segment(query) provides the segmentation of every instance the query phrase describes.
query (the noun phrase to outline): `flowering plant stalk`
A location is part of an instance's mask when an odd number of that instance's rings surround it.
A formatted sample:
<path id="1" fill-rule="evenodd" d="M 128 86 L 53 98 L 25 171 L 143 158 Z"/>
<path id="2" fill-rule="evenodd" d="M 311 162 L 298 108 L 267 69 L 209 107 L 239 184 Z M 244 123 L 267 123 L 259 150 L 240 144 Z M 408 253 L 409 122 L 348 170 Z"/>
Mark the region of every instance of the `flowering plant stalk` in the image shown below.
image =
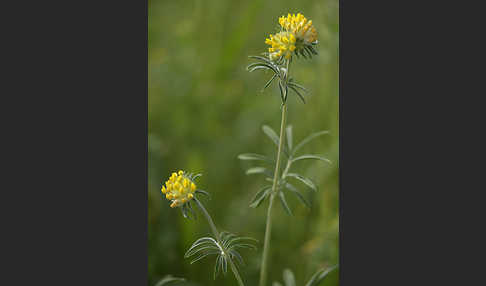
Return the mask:
<path id="1" fill-rule="evenodd" d="M 266 39 L 265 43 L 271 46 L 268 51 L 259 56 L 249 56 L 257 61 L 246 68 L 251 72 L 258 70 L 272 71 L 273 75 L 264 87 L 265 90 L 273 81 L 277 79 L 281 103 L 281 119 L 279 135 L 270 127 L 265 124 L 262 128 L 263 132 L 268 136 L 277 147 L 275 160 L 262 154 L 248 153 L 241 154 L 237 157 L 242 160 L 252 160 L 275 164 L 272 169 L 265 167 L 253 167 L 247 170 L 245 174 L 263 174 L 271 185 L 266 185 L 255 195 L 250 204 L 251 208 L 257 208 L 267 197 L 269 202 L 267 212 L 264 242 L 259 281 L 259 286 L 267 286 L 268 264 L 271 240 L 273 209 L 274 201 L 278 197 L 284 209 L 291 216 L 293 211 L 288 206 L 285 194 L 289 192 L 297 197 L 308 208 L 310 204 L 290 180 L 296 180 L 302 183 L 314 191 L 317 191 L 317 186 L 312 180 L 298 173 L 290 172 L 293 163 L 300 160 L 313 159 L 331 163 L 325 157 L 315 154 L 306 154 L 297 156 L 297 152 L 307 143 L 317 137 L 329 133 L 325 131 L 313 133 L 294 146 L 293 141 L 293 130 L 291 125 L 286 126 L 287 114 L 287 101 L 289 90 L 294 92 L 302 102 L 306 103 L 303 93 L 307 92 L 306 88 L 296 82 L 290 75 L 290 67 L 294 58 L 302 58 L 309 59 L 318 54 L 315 48 L 317 44 L 317 32 L 311 21 L 300 14 L 279 17 L 280 31 Z M 252 243 L 257 240 L 249 237 L 240 237 L 228 232 L 219 232 L 210 215 L 196 195 L 210 195 L 205 191 L 197 188 L 195 179 L 202 174 L 192 175 L 181 170 L 177 173 L 173 173 L 161 188 L 161 192 L 171 201 L 170 208 L 179 208 L 185 218 L 197 218 L 190 202 L 195 203 L 206 219 L 210 227 L 213 237 L 202 237 L 195 241 L 186 253 L 185 257 L 197 256 L 191 261 L 191 264 L 210 255 L 216 255 L 216 260 L 213 277 L 216 278 L 220 270 L 225 274 L 229 265 L 237 281 L 239 286 L 244 286 L 235 261 L 243 266 L 243 260 L 237 249 L 242 248 L 257 249 Z M 314 274 L 305 286 L 316 286 L 337 266 L 327 269 L 321 269 Z M 283 274 L 285 286 L 296 286 L 294 275 L 290 269 L 284 269 Z M 185 279 L 167 276 L 156 285 L 161 286 L 174 281 L 183 281 Z M 273 286 L 281 286 L 280 282 L 273 282 Z M 285 167 L 281 171 L 283 164 L 285 159 Z M 287 138 L 287 144 L 283 143 Z"/>
<path id="2" fill-rule="evenodd" d="M 272 213 L 275 197 L 279 198 L 285 210 L 291 215 L 291 211 L 287 204 L 283 188 L 290 189 L 305 205 L 310 206 L 297 189 L 286 180 L 289 176 L 297 179 L 316 191 L 315 184 L 309 179 L 301 175 L 289 172 L 292 162 L 303 159 L 314 159 L 331 162 L 324 157 L 317 155 L 305 155 L 297 157 L 292 157 L 303 144 L 320 135 L 328 133 L 325 131 L 311 135 L 292 150 L 292 126 L 286 127 L 287 99 L 290 88 L 305 104 L 305 99 L 300 91 L 308 91 L 290 76 L 290 67 L 293 57 L 311 58 L 318 53 L 314 47 L 317 43 L 317 33 L 311 21 L 307 20 L 301 13 L 279 17 L 280 31 L 266 39 L 265 43 L 272 46 L 262 56 L 255 56 L 249 57 L 259 60 L 259 62 L 251 64 L 246 68 L 251 72 L 257 70 L 268 70 L 274 73 L 263 89 L 270 85 L 275 78 L 277 78 L 282 103 L 281 108 L 281 120 L 279 136 L 268 126 L 263 126 L 263 130 L 277 146 L 277 151 L 274 170 L 273 174 L 268 172 L 266 168 L 259 167 L 248 170 L 246 174 L 261 173 L 266 175 L 268 180 L 272 181 L 272 188 L 265 188 L 257 193 L 251 206 L 256 207 L 267 197 L 269 197 L 266 222 L 264 245 L 261 264 L 259 286 L 265 286 L 268 274 L 268 259 L 271 243 L 272 221 Z M 260 160 L 267 157 L 257 154 L 242 154 L 238 157 L 243 160 Z M 280 170 L 283 153 L 287 156 L 287 164 L 282 173 Z M 288 149 L 284 147 L 285 133 L 285 128 L 288 134 Z"/>
<path id="3" fill-rule="evenodd" d="M 240 264 L 244 264 L 242 258 L 236 249 L 239 248 L 256 248 L 253 244 L 247 243 L 255 240 L 249 237 L 240 237 L 228 232 L 219 232 L 213 220 L 201 201 L 196 198 L 196 194 L 210 195 L 206 191 L 197 189 L 194 180 L 202 174 L 195 175 L 186 173 L 181 170 L 177 173 L 174 172 L 167 182 L 161 187 L 161 191 L 171 203 L 171 208 L 180 207 L 182 213 L 185 218 L 192 218 L 196 219 L 196 215 L 192 207 L 191 200 L 196 204 L 207 220 L 214 237 L 203 237 L 195 241 L 186 253 L 184 257 L 188 258 L 197 254 L 199 255 L 191 261 L 191 264 L 213 254 L 217 255 L 216 264 L 214 270 L 214 280 L 221 269 L 224 275 L 227 273 L 227 266 L 229 265 L 237 281 L 239 286 L 244 286 L 243 281 L 233 260 L 237 260 Z"/>

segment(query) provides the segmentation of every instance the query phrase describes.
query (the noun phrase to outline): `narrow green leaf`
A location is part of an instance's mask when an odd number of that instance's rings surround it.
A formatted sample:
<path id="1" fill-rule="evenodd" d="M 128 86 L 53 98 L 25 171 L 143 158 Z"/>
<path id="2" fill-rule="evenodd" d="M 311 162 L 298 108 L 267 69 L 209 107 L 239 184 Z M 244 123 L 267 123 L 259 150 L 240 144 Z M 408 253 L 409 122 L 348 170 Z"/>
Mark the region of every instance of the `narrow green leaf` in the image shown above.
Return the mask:
<path id="1" fill-rule="evenodd" d="M 278 82 L 280 93 L 281 98 L 282 102 L 285 102 L 284 88 L 283 87 L 282 82 L 280 79 Z"/>
<path id="2" fill-rule="evenodd" d="M 208 197 L 208 199 L 211 199 L 211 195 L 207 192 L 203 190 L 198 189 L 194 192 L 197 194 L 202 194 Z"/>
<path id="3" fill-rule="evenodd" d="M 285 269 L 283 272 L 283 276 L 284 282 L 286 286 L 296 286 L 295 278 L 293 272 L 289 269 Z"/>
<path id="4" fill-rule="evenodd" d="M 302 195 L 298 189 L 289 183 L 286 182 L 285 185 L 286 189 L 293 193 L 293 194 L 297 196 L 297 197 L 307 208 L 311 208 L 311 206 L 308 200 Z"/>
<path id="5" fill-rule="evenodd" d="M 262 69 L 271 70 L 270 68 L 262 66 L 259 66 L 255 67 L 249 70 L 249 72 L 252 72 L 256 70 Z"/>
<path id="6" fill-rule="evenodd" d="M 219 254 L 216 260 L 213 276 L 214 281 L 219 273 L 219 269 L 221 265 L 222 259 L 222 258 Z"/>
<path id="7" fill-rule="evenodd" d="M 266 186 L 255 195 L 251 202 L 250 207 L 253 208 L 257 208 L 264 200 L 267 196 L 270 189 L 271 191 L 271 186 Z"/>
<path id="8" fill-rule="evenodd" d="M 236 237 L 236 235 L 230 232 L 226 231 L 222 231 L 221 233 L 220 231 L 220 236 L 222 240 L 225 240 L 232 237 Z"/>
<path id="9" fill-rule="evenodd" d="M 263 125 L 262 128 L 263 132 L 274 142 L 277 147 L 278 147 L 279 143 L 279 137 L 275 131 L 269 126 L 267 125 Z"/>
<path id="10" fill-rule="evenodd" d="M 271 83 L 275 78 L 276 76 L 277 78 L 277 74 L 274 74 L 270 80 L 266 83 L 262 90 L 265 90 Z"/>
<path id="11" fill-rule="evenodd" d="M 332 162 L 326 158 L 322 156 L 310 154 L 306 154 L 301 156 L 293 158 L 292 161 L 293 162 L 301 160 L 310 159 L 320 160 L 328 163 L 331 164 Z"/>
<path id="12" fill-rule="evenodd" d="M 268 158 L 268 157 L 263 155 L 252 153 L 246 153 L 238 155 L 238 159 L 243 160 L 257 160 L 271 162 L 273 161 Z"/>
<path id="13" fill-rule="evenodd" d="M 246 175 L 255 174 L 265 173 L 267 170 L 266 168 L 262 167 L 253 167 L 251 168 L 246 171 Z"/>
<path id="14" fill-rule="evenodd" d="M 294 149 L 292 154 L 294 154 L 303 146 L 312 140 L 322 135 L 329 134 L 329 131 L 321 131 L 313 133 L 301 141 Z"/>
<path id="15" fill-rule="evenodd" d="M 297 179 L 305 184 L 315 191 L 317 191 L 317 188 L 315 184 L 309 179 L 299 174 L 293 173 L 287 173 L 287 177 L 292 177 Z"/>
<path id="16" fill-rule="evenodd" d="M 189 252 L 186 253 L 184 257 L 187 258 L 192 256 L 200 252 L 206 252 L 210 250 L 218 250 L 220 249 L 216 246 L 212 245 L 205 245 L 198 248 L 195 248 Z"/>
<path id="17" fill-rule="evenodd" d="M 172 275 L 167 275 L 158 282 L 155 286 L 162 286 L 170 284 L 172 282 L 182 282 L 187 281 L 183 278 L 181 278 L 170 276 Z"/>
<path id="18" fill-rule="evenodd" d="M 264 63 L 255 63 L 250 65 L 246 68 L 250 69 L 250 68 L 252 69 L 256 67 L 264 67 L 271 70 L 276 74 L 280 73 L 279 72 L 278 68 L 273 65 L 268 64 Z M 251 73 L 251 70 L 250 71 Z"/>
<path id="19" fill-rule="evenodd" d="M 327 269 L 322 269 L 317 271 L 311 278 L 305 286 L 316 286 L 321 282 L 322 282 L 327 275 L 338 267 L 338 265 L 336 265 L 332 267 L 326 270 Z"/>
<path id="20" fill-rule="evenodd" d="M 227 271 L 227 262 L 226 257 L 222 257 L 221 255 L 222 259 L 222 267 L 223 275 L 226 275 Z"/>
<path id="21" fill-rule="evenodd" d="M 305 104 L 306 102 L 304 97 L 293 85 L 289 85 L 289 86 L 299 97 L 303 102 Z"/>
<path id="22" fill-rule="evenodd" d="M 190 264 L 192 264 L 208 256 L 213 254 L 217 254 L 221 252 L 218 251 L 209 251 L 211 252 L 207 252 L 203 253 L 199 256 L 191 261 Z"/>
<path id="23" fill-rule="evenodd" d="M 236 258 L 236 259 L 239 263 L 239 264 L 243 266 L 244 265 L 245 265 L 244 261 L 240 254 L 235 250 L 233 249 L 234 250 L 230 250 L 229 252 L 232 256 Z"/>
<path id="24" fill-rule="evenodd" d="M 236 237 L 227 241 L 227 243 L 225 245 L 226 249 L 227 247 L 231 247 L 235 242 L 240 241 L 246 241 L 250 243 L 253 242 L 257 242 L 259 241 L 251 237 Z"/>
<path id="25" fill-rule="evenodd" d="M 285 200 L 285 195 L 281 190 L 279 193 L 279 198 L 286 212 L 291 216 L 293 216 L 293 214 L 287 203 L 286 198 Z"/>
<path id="26" fill-rule="evenodd" d="M 249 56 L 249 58 L 257 59 L 261 60 L 270 64 L 273 64 L 269 59 L 261 56 Z"/>
<path id="27" fill-rule="evenodd" d="M 292 125 L 288 125 L 286 128 L 286 132 L 287 140 L 289 151 L 291 151 L 293 146 L 293 138 Z"/>
<path id="28" fill-rule="evenodd" d="M 217 245 L 216 240 L 210 237 L 204 237 L 195 241 L 192 245 L 186 252 L 184 256 L 186 258 L 193 255 L 195 250 L 196 253 L 197 251 L 197 247 L 202 246 L 215 245 L 217 248 Z"/>
<path id="29" fill-rule="evenodd" d="M 299 88 L 306 92 L 308 92 L 308 90 L 306 88 L 294 81 L 292 81 L 288 83 L 290 84 L 288 85 L 293 85 L 294 87 Z"/>
<path id="30" fill-rule="evenodd" d="M 229 247 L 228 249 L 233 249 L 238 247 L 243 248 L 247 248 L 255 250 L 257 249 L 255 245 L 246 243 L 241 243 L 239 244 L 235 244 Z"/>
<path id="31" fill-rule="evenodd" d="M 300 53 L 306 60 L 307 58 L 307 57 L 303 51 L 303 49 L 300 49 Z"/>
<path id="32" fill-rule="evenodd" d="M 309 58 L 312 58 L 312 52 L 310 51 L 309 50 L 308 46 L 305 46 L 304 49 L 304 51 L 308 53 Z"/>
<path id="33" fill-rule="evenodd" d="M 311 45 L 309 46 L 308 47 L 308 48 L 314 55 L 318 55 L 318 53 L 312 45 Z"/>

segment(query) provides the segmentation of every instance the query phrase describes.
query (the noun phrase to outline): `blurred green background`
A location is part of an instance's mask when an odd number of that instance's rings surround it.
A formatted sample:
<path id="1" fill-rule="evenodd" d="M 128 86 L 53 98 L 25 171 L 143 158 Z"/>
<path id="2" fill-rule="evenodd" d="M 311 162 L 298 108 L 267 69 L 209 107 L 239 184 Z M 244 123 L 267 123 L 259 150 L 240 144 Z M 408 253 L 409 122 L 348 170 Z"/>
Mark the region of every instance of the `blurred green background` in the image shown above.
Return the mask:
<path id="1" fill-rule="evenodd" d="M 184 219 L 178 209 L 171 209 L 168 201 L 160 194 L 160 183 L 165 182 L 172 172 L 180 169 L 204 175 L 197 180 L 198 187 L 212 193 L 212 200 L 203 201 L 219 229 L 260 240 L 257 251 L 243 249 L 241 253 L 247 265 L 240 270 L 246 285 L 257 285 L 264 234 L 267 200 L 257 209 L 248 208 L 250 200 L 264 183 L 262 175 L 244 175 L 248 167 L 258 165 L 253 161 L 239 161 L 237 154 L 250 152 L 275 156 L 276 151 L 273 144 L 260 129 L 263 124 L 269 125 L 278 132 L 280 124 L 280 98 L 275 84 L 261 93 L 262 88 L 271 75 L 260 71 L 249 73 L 244 69 L 250 62 L 247 55 L 258 55 L 268 47 L 263 40 L 278 29 L 278 17 L 288 13 L 302 13 L 312 21 L 318 32 L 318 56 L 310 60 L 297 60 L 292 63 L 292 76 L 310 90 L 306 105 L 302 104 L 295 95 L 290 96 L 287 123 L 294 125 L 294 143 L 316 131 L 329 130 L 331 135 L 321 136 L 303 148 L 302 153 L 321 154 L 333 161 L 332 165 L 317 161 L 303 161 L 296 163 L 294 170 L 314 180 L 320 189 L 314 193 L 298 182 L 294 183 L 312 203 L 312 209 L 307 209 L 293 196 L 286 196 L 295 215 L 289 218 L 279 202 L 275 205 L 268 281 L 282 281 L 282 271 L 289 267 L 296 274 L 297 285 L 303 285 L 317 269 L 339 263 L 339 220 L 338 216 L 339 172 L 339 102 L 338 93 L 339 9 L 338 0 L 320 1 L 260 1 L 189 0 L 183 1 L 149 0 L 148 16 L 149 82 L 149 120 L 148 269 L 149 285 L 153 285 L 166 274 L 187 278 L 195 285 L 237 285 L 231 273 L 213 280 L 212 275 L 215 258 L 209 257 L 192 265 L 182 256 L 195 240 L 210 233 L 207 223 L 201 216 L 197 221 Z M 322 285 L 338 285 L 338 272 L 334 271 Z"/>

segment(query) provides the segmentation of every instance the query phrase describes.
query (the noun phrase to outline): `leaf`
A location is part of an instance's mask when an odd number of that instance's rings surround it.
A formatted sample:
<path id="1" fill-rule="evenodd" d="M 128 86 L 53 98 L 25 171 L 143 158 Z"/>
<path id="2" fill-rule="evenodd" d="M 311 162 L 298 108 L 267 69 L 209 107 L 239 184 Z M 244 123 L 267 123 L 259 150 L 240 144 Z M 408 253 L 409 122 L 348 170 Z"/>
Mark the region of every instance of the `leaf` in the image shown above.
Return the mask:
<path id="1" fill-rule="evenodd" d="M 304 104 L 306 103 L 305 99 L 301 93 L 292 85 L 289 84 L 289 86 L 299 97 L 303 102 Z"/>
<path id="2" fill-rule="evenodd" d="M 206 252 L 202 254 L 190 262 L 190 264 L 192 264 L 208 256 L 209 255 L 221 253 L 218 251 L 209 251 L 211 252 Z"/>
<path id="3" fill-rule="evenodd" d="M 287 203 L 285 198 L 285 194 L 281 191 L 279 193 L 279 197 L 282 204 L 284 208 L 288 215 L 293 216 L 293 214 Z"/>
<path id="4" fill-rule="evenodd" d="M 292 153 L 293 154 L 294 154 L 303 146 L 315 138 L 319 136 L 324 135 L 329 133 L 329 131 L 319 131 L 321 132 L 317 132 L 313 133 L 301 141 L 294 149 Z"/>
<path id="5" fill-rule="evenodd" d="M 251 237 L 237 237 L 232 239 L 226 243 L 225 248 L 231 249 L 235 244 L 234 243 L 238 241 L 247 241 L 247 243 L 256 242 L 258 242 L 259 241 Z M 252 246 L 255 247 L 256 250 L 256 246 Z"/>
<path id="6" fill-rule="evenodd" d="M 250 72 L 251 72 L 255 70 L 263 68 L 263 69 L 267 69 L 271 70 L 276 74 L 278 74 L 279 73 L 277 69 L 272 65 L 265 63 L 254 63 L 247 66 L 247 70 Z"/>
<path id="7" fill-rule="evenodd" d="M 300 49 L 300 53 L 306 60 L 307 58 L 307 57 L 303 51 L 303 49 Z"/>
<path id="8" fill-rule="evenodd" d="M 313 46 L 308 46 L 308 48 L 314 55 L 318 55 L 318 53 Z"/>
<path id="9" fill-rule="evenodd" d="M 255 174 L 264 173 L 268 170 L 266 168 L 262 167 L 253 167 L 251 168 L 246 171 L 246 175 Z"/>
<path id="10" fill-rule="evenodd" d="M 332 267 L 327 269 L 328 270 L 322 269 L 317 271 L 311 278 L 305 286 L 317 286 L 319 283 L 323 281 L 323 280 L 327 275 L 338 267 L 338 265 L 336 265 Z"/>
<path id="11" fill-rule="evenodd" d="M 210 199 L 211 197 L 211 195 L 207 192 L 203 190 L 198 189 L 194 192 L 197 194 L 202 194 L 206 196 Z"/>
<path id="12" fill-rule="evenodd" d="M 187 258 L 196 254 L 200 252 L 206 253 L 207 252 L 211 250 L 219 251 L 220 250 L 218 247 L 211 245 L 206 245 L 208 244 L 204 245 L 199 248 L 195 248 L 191 250 L 191 252 L 185 254 L 188 254 L 183 257 Z M 205 250 L 207 251 L 204 251 Z"/>
<path id="13" fill-rule="evenodd" d="M 203 175 L 199 173 L 199 174 L 194 175 L 192 178 L 193 181 L 197 178 Z"/>
<path id="14" fill-rule="evenodd" d="M 277 78 L 277 74 L 274 74 L 270 80 L 266 83 L 262 90 L 262 91 L 266 89 L 271 83 L 275 78 L 276 76 Z"/>
<path id="15" fill-rule="evenodd" d="M 268 191 L 271 190 L 271 186 L 266 186 L 258 192 L 256 194 L 253 198 L 250 204 L 251 209 L 252 208 L 255 208 L 259 206 L 264 200 L 267 196 L 268 195 Z"/>
<path id="16" fill-rule="evenodd" d="M 233 249 L 234 250 L 230 250 L 229 252 L 232 256 L 236 258 L 236 259 L 239 263 L 239 264 L 243 266 L 244 265 L 245 265 L 244 261 L 240 254 L 235 250 Z"/>
<path id="17" fill-rule="evenodd" d="M 188 218 L 187 214 L 187 210 L 186 210 L 185 206 L 183 206 L 180 208 L 184 218 Z"/>
<path id="18" fill-rule="evenodd" d="M 223 275 L 226 275 L 227 271 L 227 262 L 226 258 L 221 256 L 222 258 L 222 265 Z"/>
<path id="19" fill-rule="evenodd" d="M 246 243 L 241 243 L 239 244 L 234 244 L 228 249 L 233 249 L 238 247 L 242 248 L 246 248 L 255 250 L 257 249 L 255 245 Z"/>
<path id="20" fill-rule="evenodd" d="M 258 66 L 254 67 L 248 71 L 251 72 L 252 72 L 256 70 L 263 69 L 267 70 L 271 70 L 273 71 L 272 69 L 267 67 L 263 65 L 264 66 Z"/>
<path id="21" fill-rule="evenodd" d="M 216 260 L 215 266 L 214 268 L 213 279 L 215 280 L 217 276 L 219 273 L 219 269 L 221 265 L 222 261 L 220 260 L 222 260 L 222 256 L 219 255 Z"/>
<path id="22" fill-rule="evenodd" d="M 252 153 L 246 153 L 238 155 L 238 159 L 243 160 L 258 160 L 263 161 L 272 162 L 268 157 L 263 155 Z"/>
<path id="23" fill-rule="evenodd" d="M 286 102 L 288 95 L 288 84 L 286 84 L 285 87 L 285 93 L 284 102 Z"/>
<path id="24" fill-rule="evenodd" d="M 193 255 L 201 250 L 202 249 L 198 249 L 198 247 L 202 247 L 211 246 L 215 247 L 217 250 L 217 241 L 210 237 L 204 237 L 195 241 L 192 245 L 186 252 L 184 256 L 186 258 L 187 258 Z"/>
<path id="25" fill-rule="evenodd" d="M 304 52 L 305 50 L 308 54 L 309 58 L 312 58 L 312 52 L 310 51 L 308 46 L 305 46 L 304 48 Z"/>
<path id="26" fill-rule="evenodd" d="M 249 58 L 258 59 L 263 61 L 269 64 L 273 65 L 273 63 L 267 58 L 260 56 L 249 56 Z"/>
<path id="27" fill-rule="evenodd" d="M 263 125 L 262 128 L 263 132 L 274 142 L 277 147 L 279 146 L 279 137 L 275 131 L 270 127 L 267 125 Z"/>
<path id="28" fill-rule="evenodd" d="M 283 272 L 283 276 L 284 282 L 286 286 L 296 286 L 295 279 L 294 275 L 290 269 L 285 269 Z"/>
<path id="29" fill-rule="evenodd" d="M 285 102 L 285 100 L 282 82 L 280 79 L 278 82 L 280 93 L 281 98 L 282 102 Z"/>
<path id="30" fill-rule="evenodd" d="M 287 173 L 287 177 L 291 177 L 295 178 L 299 180 L 308 186 L 315 191 L 317 191 L 317 188 L 315 184 L 309 179 L 299 174 L 293 173 Z"/>
<path id="31" fill-rule="evenodd" d="M 308 92 L 308 90 L 304 87 L 296 82 L 292 80 L 290 80 L 289 84 L 295 86 L 293 87 L 299 88 L 306 92 Z"/>
<path id="32" fill-rule="evenodd" d="M 285 185 L 286 189 L 290 191 L 297 196 L 297 197 L 306 207 L 311 208 L 311 206 L 310 204 L 304 197 L 300 192 L 299 190 L 289 183 L 286 182 Z"/>
<path id="33" fill-rule="evenodd" d="M 312 159 L 320 160 L 326 162 L 330 164 L 332 164 L 332 162 L 328 159 L 322 156 L 310 154 L 306 154 L 301 156 L 293 158 L 292 161 L 293 162 L 295 162 L 299 160 Z"/>
<path id="34" fill-rule="evenodd" d="M 182 282 L 187 281 L 183 278 L 181 278 L 170 276 L 172 275 L 167 275 L 158 282 L 155 286 L 162 286 L 170 284 L 172 282 Z"/>
<path id="35" fill-rule="evenodd" d="M 292 150 L 293 138 L 292 125 L 288 125 L 286 128 L 287 141 L 289 150 Z"/>
<path id="36" fill-rule="evenodd" d="M 236 235 L 227 231 L 222 231 L 220 234 L 221 241 L 224 241 L 234 237 L 236 237 Z"/>

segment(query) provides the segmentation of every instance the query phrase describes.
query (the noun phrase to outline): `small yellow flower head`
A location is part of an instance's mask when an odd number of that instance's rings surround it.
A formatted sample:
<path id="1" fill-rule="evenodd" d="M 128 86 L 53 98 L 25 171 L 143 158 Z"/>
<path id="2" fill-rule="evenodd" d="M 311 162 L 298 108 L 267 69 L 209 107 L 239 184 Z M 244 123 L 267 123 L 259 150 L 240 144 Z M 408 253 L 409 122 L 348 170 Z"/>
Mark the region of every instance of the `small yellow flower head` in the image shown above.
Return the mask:
<path id="1" fill-rule="evenodd" d="M 279 18 L 279 22 L 283 30 L 287 31 L 291 33 L 295 36 L 298 41 L 302 41 L 306 44 L 311 44 L 317 40 L 317 33 L 315 28 L 312 24 L 312 20 L 308 20 L 300 13 L 296 14 L 298 15 L 292 14 L 289 13 L 287 17 L 283 16 Z"/>
<path id="2" fill-rule="evenodd" d="M 162 186 L 161 190 L 165 195 L 167 200 L 171 200 L 171 208 L 180 206 L 194 198 L 193 194 L 196 190 L 196 186 L 189 176 L 182 170 L 177 173 L 172 173 L 168 181 L 166 181 L 165 186 Z"/>
<path id="3" fill-rule="evenodd" d="M 271 45 L 271 46 L 268 50 L 270 55 L 270 59 L 273 60 L 277 59 L 283 56 L 287 59 L 291 58 L 291 54 L 296 48 L 295 43 L 296 39 L 291 33 L 287 32 L 280 32 L 274 35 L 270 35 L 270 39 L 266 39 L 266 44 Z"/>
<path id="4" fill-rule="evenodd" d="M 302 14 L 298 13 L 297 15 L 293 14 L 288 14 L 287 17 L 283 16 L 279 18 L 279 23 L 281 27 L 281 31 L 274 35 L 270 35 L 270 39 L 266 38 L 265 43 L 272 46 L 268 50 L 270 59 L 273 60 L 278 59 L 283 56 L 288 60 L 292 56 L 292 52 L 301 52 L 305 47 L 316 43 L 317 39 L 317 32 L 315 28 L 312 24 L 312 20 L 307 20 Z"/>

